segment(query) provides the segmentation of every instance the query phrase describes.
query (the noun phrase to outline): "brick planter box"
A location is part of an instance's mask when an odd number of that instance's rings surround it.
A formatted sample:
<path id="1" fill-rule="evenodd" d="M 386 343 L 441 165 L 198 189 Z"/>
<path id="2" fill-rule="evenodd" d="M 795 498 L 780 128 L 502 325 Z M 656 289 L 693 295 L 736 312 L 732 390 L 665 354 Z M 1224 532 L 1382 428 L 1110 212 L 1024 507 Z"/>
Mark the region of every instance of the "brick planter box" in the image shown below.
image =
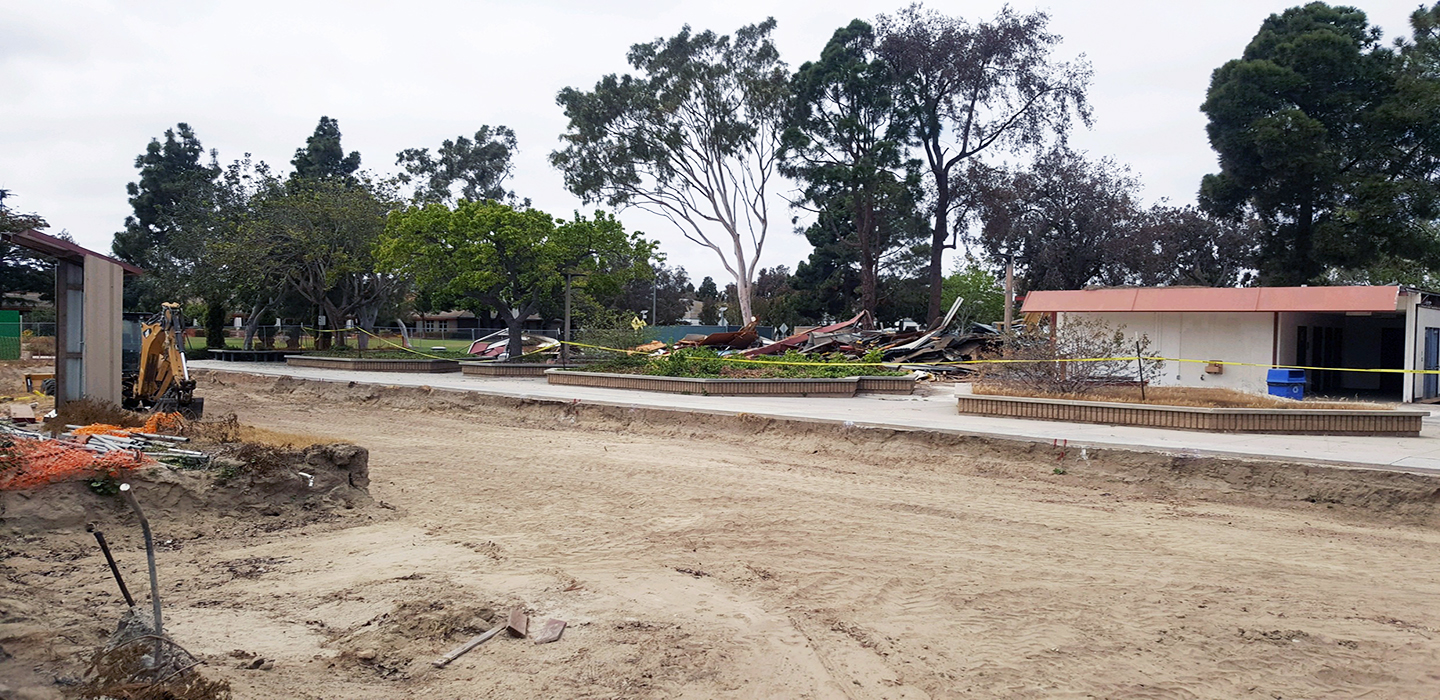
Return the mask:
<path id="1" fill-rule="evenodd" d="M 311 356 L 292 356 L 285 359 L 288 366 L 361 371 L 421 373 L 446 373 L 460 371 L 459 362 L 454 360 L 424 359 L 413 360 L 346 358 Z"/>
<path id="2" fill-rule="evenodd" d="M 474 362 L 461 362 L 460 367 L 463 374 L 469 376 L 512 377 L 543 377 L 548 369 L 556 368 L 556 365 L 541 363 Z"/>
<path id="3" fill-rule="evenodd" d="M 965 414 L 1058 421 L 1223 432 L 1244 432 L 1290 434 L 1418 436 L 1425 412 L 1392 410 L 1204 408 L 983 395 L 963 395 L 958 397 L 959 413 Z"/>
<path id="4" fill-rule="evenodd" d="M 908 376 L 892 377 L 886 376 L 864 377 L 858 377 L 857 391 L 864 393 L 902 394 L 907 395 L 913 393 L 916 381 Z"/>
<path id="5" fill-rule="evenodd" d="M 907 381 L 912 389 L 914 381 L 908 377 L 840 378 L 810 379 L 747 379 L 662 377 L 641 375 L 567 371 L 559 369 L 550 369 L 545 372 L 549 384 L 637 390 L 713 396 L 806 396 L 849 397 L 864 389 L 862 383 L 865 379 L 884 380 L 875 390 L 890 393 L 909 393 L 910 389 L 902 389 L 896 380 Z"/>

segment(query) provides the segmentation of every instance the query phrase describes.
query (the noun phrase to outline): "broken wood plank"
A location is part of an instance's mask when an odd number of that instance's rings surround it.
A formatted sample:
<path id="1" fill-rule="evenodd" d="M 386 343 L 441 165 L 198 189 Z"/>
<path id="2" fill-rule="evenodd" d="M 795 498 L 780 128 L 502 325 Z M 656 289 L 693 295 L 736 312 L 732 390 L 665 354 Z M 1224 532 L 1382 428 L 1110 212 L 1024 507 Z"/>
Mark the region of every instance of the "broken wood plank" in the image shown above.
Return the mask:
<path id="1" fill-rule="evenodd" d="M 522 638 L 526 637 L 528 629 L 528 619 L 523 610 L 517 607 L 510 612 L 506 629 L 512 637 Z"/>
<path id="2" fill-rule="evenodd" d="M 559 640 L 567 624 L 565 621 L 556 619 L 549 619 L 541 628 L 534 638 L 534 643 L 539 644 L 550 643 Z"/>
<path id="3" fill-rule="evenodd" d="M 442 668 L 496 635 L 506 628 L 505 624 L 497 626 L 483 633 L 472 638 L 460 646 L 431 663 L 437 668 Z"/>

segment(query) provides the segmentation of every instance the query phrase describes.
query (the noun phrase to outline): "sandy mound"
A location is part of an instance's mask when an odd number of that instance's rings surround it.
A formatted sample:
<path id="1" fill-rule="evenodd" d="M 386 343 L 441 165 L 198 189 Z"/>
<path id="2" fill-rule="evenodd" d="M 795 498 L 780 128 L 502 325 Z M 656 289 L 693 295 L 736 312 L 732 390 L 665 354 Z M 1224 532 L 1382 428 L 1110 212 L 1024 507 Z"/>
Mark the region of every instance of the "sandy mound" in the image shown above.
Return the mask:
<path id="1" fill-rule="evenodd" d="M 126 572 L 126 580 L 140 607 L 148 612 L 148 585 L 141 571 L 144 559 L 136 517 L 116 495 L 100 495 L 86 482 L 66 482 L 26 491 L 0 492 L 0 530 L 6 533 L 7 546 L 0 547 L 0 577 L 12 583 L 0 589 L 0 698 L 55 698 L 95 691 L 95 668 L 86 669 L 114 623 L 119 595 L 103 564 L 96 561 L 99 547 L 84 528 L 91 523 L 104 532 Z M 191 584 L 175 575 L 177 554 L 196 539 L 214 537 L 254 537 L 304 526 L 326 528 L 371 521 L 367 449 L 349 444 L 314 445 L 300 450 L 248 442 L 206 447 L 217 456 L 206 470 L 187 470 L 160 464 L 138 470 L 123 478 L 132 485 L 153 529 L 162 571 L 162 588 Z M 216 571 L 227 571 L 230 578 L 254 578 L 273 563 L 256 558 L 217 563 Z M 155 697 L 211 697 L 202 678 L 177 675 L 195 695 L 161 695 Z M 93 589 L 77 589 L 73 581 L 75 576 L 92 583 Z M 71 579 L 69 586 L 47 583 Z"/>
<path id="2" fill-rule="evenodd" d="M 367 450 L 351 444 L 314 445 L 301 450 L 246 443 L 219 447 L 210 469 L 186 470 L 160 464 L 135 471 L 127 477 L 150 521 L 193 524 L 218 518 L 249 518 L 256 515 L 267 516 L 260 529 L 270 531 L 335 517 L 334 512 L 370 504 Z M 0 492 L 0 525 L 19 533 L 81 528 L 91 522 L 106 525 L 134 522 L 133 515 L 118 497 L 96 494 L 86 482 L 66 482 L 26 491 Z"/>

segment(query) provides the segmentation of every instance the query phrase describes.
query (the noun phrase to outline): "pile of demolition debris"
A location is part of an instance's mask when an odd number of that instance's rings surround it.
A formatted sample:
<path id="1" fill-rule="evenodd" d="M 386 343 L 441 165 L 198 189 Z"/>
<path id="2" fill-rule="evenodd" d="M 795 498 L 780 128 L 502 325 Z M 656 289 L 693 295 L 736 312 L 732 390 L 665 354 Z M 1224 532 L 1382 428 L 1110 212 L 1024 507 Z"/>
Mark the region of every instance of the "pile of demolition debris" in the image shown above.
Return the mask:
<path id="1" fill-rule="evenodd" d="M 0 490 L 19 490 L 100 472 L 122 472 L 158 461 L 186 468 L 204 468 L 212 459 L 208 453 L 181 447 L 190 440 L 186 437 L 149 432 L 143 428 L 124 428 L 111 424 L 65 425 L 65 432 L 48 431 L 13 420 L 0 419 L 0 477 Z"/>
<path id="2" fill-rule="evenodd" d="M 637 346 L 630 350 L 661 357 L 676 348 L 699 347 L 711 348 L 721 354 L 751 358 L 795 352 L 803 355 L 828 356 L 838 355 L 858 361 L 877 350 L 883 362 L 897 364 L 900 369 L 920 371 L 935 374 L 967 374 L 974 371 L 971 367 L 955 364 L 934 364 L 969 362 L 1000 353 L 1004 336 L 994 327 L 979 323 L 955 324 L 962 299 L 957 299 L 943 319 L 926 331 L 873 330 L 873 319 L 864 311 L 847 321 L 804 330 L 781 340 L 770 340 L 758 336 L 755 321 L 737 331 L 688 335 L 672 346 L 657 341 Z"/>

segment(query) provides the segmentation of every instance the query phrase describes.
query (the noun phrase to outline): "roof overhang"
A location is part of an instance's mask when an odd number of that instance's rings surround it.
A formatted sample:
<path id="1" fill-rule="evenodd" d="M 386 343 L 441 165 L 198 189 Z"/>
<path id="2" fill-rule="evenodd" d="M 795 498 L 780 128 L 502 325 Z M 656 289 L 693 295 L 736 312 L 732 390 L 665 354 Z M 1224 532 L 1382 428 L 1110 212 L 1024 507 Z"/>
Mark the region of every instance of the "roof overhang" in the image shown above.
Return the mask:
<path id="1" fill-rule="evenodd" d="M 1401 288 L 1397 286 L 1335 286 L 1330 287 L 1206 288 L 1178 287 L 1126 288 L 1067 291 L 1036 291 L 1028 294 L 1022 309 L 1024 313 L 1073 312 L 1111 313 L 1130 312 L 1310 312 L 1323 313 L 1360 312 L 1394 312 L 1399 310 Z"/>
<path id="2" fill-rule="evenodd" d="M 5 240 L 40 254 L 78 264 L 83 264 L 85 257 L 94 257 L 120 266 L 126 275 L 144 275 L 143 270 L 127 263 L 82 247 L 77 244 L 32 229 L 3 235 Z"/>

